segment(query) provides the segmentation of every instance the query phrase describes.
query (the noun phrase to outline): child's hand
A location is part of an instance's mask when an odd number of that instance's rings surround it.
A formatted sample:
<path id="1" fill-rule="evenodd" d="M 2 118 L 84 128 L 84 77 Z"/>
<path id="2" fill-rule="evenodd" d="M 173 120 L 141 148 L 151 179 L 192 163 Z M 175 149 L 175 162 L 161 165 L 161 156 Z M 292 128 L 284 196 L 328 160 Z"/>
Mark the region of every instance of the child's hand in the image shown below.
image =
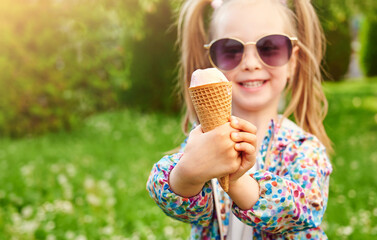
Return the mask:
<path id="1" fill-rule="evenodd" d="M 234 132 L 231 134 L 231 138 L 235 143 L 235 149 L 239 152 L 241 159 L 238 170 L 230 175 L 230 182 L 238 180 L 241 176 L 254 166 L 256 159 L 257 140 L 256 135 L 257 128 L 249 122 L 240 118 L 232 116 L 230 124 L 232 128 L 239 130 L 239 132 Z"/>
<path id="2" fill-rule="evenodd" d="M 196 195 L 202 188 L 205 183 L 211 179 L 221 177 L 237 171 L 240 167 L 241 159 L 239 152 L 235 150 L 235 142 L 231 138 L 231 132 L 239 132 L 231 127 L 229 122 L 203 134 L 203 132 L 200 125 L 193 129 L 188 138 L 187 144 L 182 157 L 172 171 L 169 178 L 170 185 L 173 191 L 182 196 L 190 197 Z"/>
<path id="3" fill-rule="evenodd" d="M 232 172 L 236 171 L 239 167 L 240 157 L 239 159 L 239 154 L 235 149 L 235 143 L 231 138 L 231 134 L 239 131 L 231 127 L 230 123 L 226 123 L 208 132 L 203 133 L 200 125 L 197 127 L 190 133 L 184 154 L 184 158 L 189 159 L 191 163 L 190 165 L 195 171 L 199 181 L 205 182 L 218 177 L 227 175 Z"/>

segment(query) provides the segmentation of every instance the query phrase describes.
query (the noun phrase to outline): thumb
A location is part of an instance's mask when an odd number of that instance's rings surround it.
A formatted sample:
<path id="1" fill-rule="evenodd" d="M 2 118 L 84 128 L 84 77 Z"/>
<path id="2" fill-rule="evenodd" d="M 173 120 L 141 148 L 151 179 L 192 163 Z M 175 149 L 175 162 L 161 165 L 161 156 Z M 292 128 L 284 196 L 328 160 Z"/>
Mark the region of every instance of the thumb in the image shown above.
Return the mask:
<path id="1" fill-rule="evenodd" d="M 201 125 L 196 126 L 192 131 L 191 131 L 189 135 L 194 136 L 198 135 L 203 134 L 203 129 L 202 131 Z"/>

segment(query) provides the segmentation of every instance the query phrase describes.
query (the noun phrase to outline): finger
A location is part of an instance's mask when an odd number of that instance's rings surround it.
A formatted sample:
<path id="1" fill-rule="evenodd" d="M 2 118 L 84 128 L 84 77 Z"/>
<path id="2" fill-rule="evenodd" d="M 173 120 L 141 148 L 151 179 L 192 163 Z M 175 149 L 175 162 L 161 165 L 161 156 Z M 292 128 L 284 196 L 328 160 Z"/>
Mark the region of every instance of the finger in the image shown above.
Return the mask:
<path id="1" fill-rule="evenodd" d="M 231 139 L 235 142 L 237 143 L 242 142 L 246 142 L 251 144 L 255 146 L 256 146 L 257 139 L 255 134 L 253 134 L 246 132 L 232 132 L 231 135 Z"/>
<path id="2" fill-rule="evenodd" d="M 256 134 L 257 130 L 256 126 L 255 126 L 251 123 L 243 119 L 233 116 L 232 116 L 230 120 L 231 126 L 236 129 L 243 131 L 248 132 L 255 134 Z"/>
<path id="3" fill-rule="evenodd" d="M 246 154 L 254 156 L 256 151 L 255 150 L 256 148 L 252 145 L 248 143 L 244 142 L 240 142 L 242 143 L 236 143 L 234 148 L 235 148 L 236 151 L 242 152 Z"/>

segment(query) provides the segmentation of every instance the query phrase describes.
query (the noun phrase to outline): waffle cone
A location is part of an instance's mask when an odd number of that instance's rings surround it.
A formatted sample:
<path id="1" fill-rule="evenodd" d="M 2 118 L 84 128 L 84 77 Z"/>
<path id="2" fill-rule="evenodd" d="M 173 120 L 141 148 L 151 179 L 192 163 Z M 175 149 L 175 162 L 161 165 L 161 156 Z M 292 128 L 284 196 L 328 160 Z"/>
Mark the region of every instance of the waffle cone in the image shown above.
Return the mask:
<path id="1" fill-rule="evenodd" d="M 215 83 L 193 87 L 189 88 L 189 91 L 193 105 L 197 114 L 199 121 L 204 132 L 207 132 L 229 121 L 231 114 L 232 90 L 232 82 L 221 82 L 219 83 Z M 219 180 L 221 186 L 227 193 L 229 189 L 229 176 L 225 176 L 220 179 Z"/>

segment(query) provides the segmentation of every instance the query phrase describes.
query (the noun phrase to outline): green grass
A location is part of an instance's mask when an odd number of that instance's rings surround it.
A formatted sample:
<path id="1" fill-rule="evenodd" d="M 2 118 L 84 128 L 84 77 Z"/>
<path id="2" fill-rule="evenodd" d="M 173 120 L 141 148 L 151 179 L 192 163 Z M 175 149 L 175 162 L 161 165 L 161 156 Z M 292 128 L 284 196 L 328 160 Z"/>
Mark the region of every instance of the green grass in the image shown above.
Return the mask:
<path id="1" fill-rule="evenodd" d="M 81 128 L 68 133 L 64 132 L 49 134 L 45 136 L 14 140 L 0 138 L 0 239 L 141 239 L 186 239 L 189 234 L 189 226 L 166 217 L 149 196 L 145 188 L 146 180 L 154 162 L 158 161 L 166 152 L 179 145 L 184 137 L 180 132 L 180 123 L 177 117 L 155 114 L 142 114 L 136 111 L 124 110 L 124 111 L 102 114 L 87 119 Z M 329 113 L 324 125 L 333 141 L 336 153 L 332 157 L 334 171 L 331 177 L 330 196 L 328 207 L 323 224 L 330 239 L 374 239 L 377 234 L 377 194 L 376 189 L 377 175 L 377 80 L 357 82 L 331 83 L 324 84 L 330 105 Z"/>
<path id="2" fill-rule="evenodd" d="M 188 234 L 188 227 L 165 216 L 149 196 L 146 190 L 146 182 L 153 164 L 167 151 L 175 147 L 184 137 L 179 134 L 180 126 L 176 118 L 155 114 L 144 115 L 126 110 L 121 112 L 98 115 L 87 120 L 82 128 L 69 133 L 57 133 L 35 138 L 16 140 L 0 139 L 0 239 L 132 239 L 171 239 Z"/>
<path id="3" fill-rule="evenodd" d="M 332 160 L 334 170 L 331 176 L 329 205 L 325 217 L 325 225 L 327 229 L 327 233 L 330 239 L 376 239 L 377 233 L 377 192 L 376 190 L 377 176 L 377 82 L 375 78 L 373 80 L 361 82 L 356 81 L 339 83 L 329 83 L 325 85 L 330 106 L 328 116 L 325 121 L 325 125 L 329 135 L 334 143 L 335 153 Z"/>

